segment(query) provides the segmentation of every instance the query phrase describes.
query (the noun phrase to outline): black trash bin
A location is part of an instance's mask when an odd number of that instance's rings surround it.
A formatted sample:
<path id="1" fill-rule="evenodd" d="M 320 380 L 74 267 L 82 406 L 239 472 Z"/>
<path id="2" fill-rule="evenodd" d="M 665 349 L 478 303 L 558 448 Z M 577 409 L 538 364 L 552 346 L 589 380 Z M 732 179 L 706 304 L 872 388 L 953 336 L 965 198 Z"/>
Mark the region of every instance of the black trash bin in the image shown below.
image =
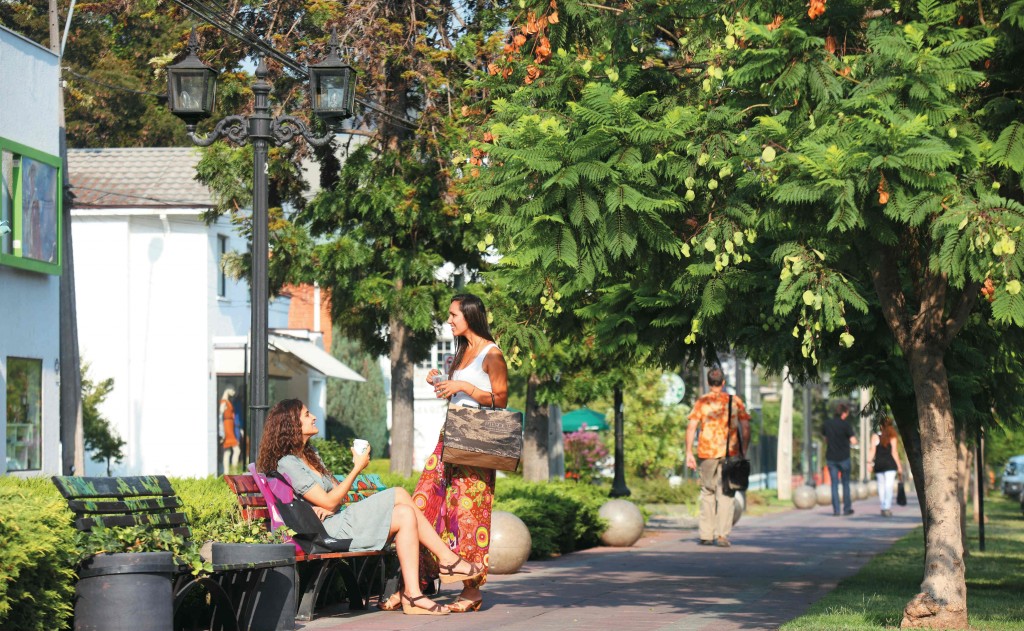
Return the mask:
<path id="1" fill-rule="evenodd" d="M 171 552 L 99 554 L 88 559 L 81 565 L 76 590 L 74 621 L 75 631 L 167 631 L 173 628 L 173 578 L 176 568 Z"/>
<path id="2" fill-rule="evenodd" d="M 245 577 L 236 573 L 223 577 L 231 585 L 222 584 L 231 596 L 238 616 L 239 628 L 243 631 L 291 631 L 295 629 L 296 602 L 295 567 L 295 544 L 261 544 L 213 543 L 211 555 L 213 564 L 261 563 L 271 561 L 287 561 L 287 564 L 259 570 L 254 570 Z"/>

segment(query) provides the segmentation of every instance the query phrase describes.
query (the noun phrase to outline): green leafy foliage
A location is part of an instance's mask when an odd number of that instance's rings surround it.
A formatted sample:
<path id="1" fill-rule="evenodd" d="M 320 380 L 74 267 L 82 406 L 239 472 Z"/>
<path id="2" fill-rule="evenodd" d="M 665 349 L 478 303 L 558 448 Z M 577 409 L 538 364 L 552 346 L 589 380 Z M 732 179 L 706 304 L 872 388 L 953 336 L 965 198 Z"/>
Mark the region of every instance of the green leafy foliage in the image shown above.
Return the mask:
<path id="1" fill-rule="evenodd" d="M 312 446 L 316 449 L 328 470 L 335 474 L 345 476 L 352 470 L 353 464 L 353 458 L 351 453 L 350 444 L 344 445 L 334 440 L 328 439 L 314 438 L 311 442 Z"/>
<path id="2" fill-rule="evenodd" d="M 120 462 L 124 456 L 122 450 L 126 443 L 111 426 L 109 420 L 100 415 L 99 408 L 113 390 L 114 382 L 112 377 L 95 383 L 88 375 L 89 364 L 83 362 L 81 374 L 83 431 L 85 447 L 94 461 L 106 463 L 107 475 L 111 472 L 111 462 Z"/>
<path id="3" fill-rule="evenodd" d="M 72 516 L 64 500 L 47 478 L 18 478 L 0 475 L 0 547 L 3 551 L 3 561 L 0 565 L 0 628 L 42 631 L 68 628 L 73 614 L 74 583 L 77 579 L 74 569 L 76 554 L 73 544 L 74 533 L 71 523 Z"/>
<path id="4" fill-rule="evenodd" d="M 531 533 L 532 543 L 530 558 L 535 559 L 595 546 L 599 543 L 601 534 L 606 526 L 598 514 L 601 505 L 607 501 L 607 496 L 598 487 L 570 482 L 557 482 L 538 484 L 504 478 L 497 485 L 494 509 L 511 512 L 524 521 Z"/>
<path id="5" fill-rule="evenodd" d="M 383 457 L 387 455 L 388 437 L 386 418 L 386 396 L 383 378 L 377 357 L 363 351 L 358 342 L 346 338 L 337 331 L 332 342 L 332 354 L 340 361 L 354 370 L 367 380 L 361 383 L 342 380 L 328 380 L 328 438 L 334 438 L 348 444 L 351 438 L 361 438 L 370 441 L 372 457 Z M 335 436 L 331 433 L 332 422 L 340 425 L 344 435 Z"/>

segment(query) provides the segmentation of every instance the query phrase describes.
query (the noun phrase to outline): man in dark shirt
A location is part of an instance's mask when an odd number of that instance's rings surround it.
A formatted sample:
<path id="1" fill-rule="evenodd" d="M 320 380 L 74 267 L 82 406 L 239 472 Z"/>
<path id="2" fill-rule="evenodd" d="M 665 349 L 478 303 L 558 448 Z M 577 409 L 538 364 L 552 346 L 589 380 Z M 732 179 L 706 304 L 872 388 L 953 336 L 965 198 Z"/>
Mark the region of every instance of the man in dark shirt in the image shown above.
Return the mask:
<path id="1" fill-rule="evenodd" d="M 846 420 L 849 415 L 849 404 L 841 402 L 836 405 L 836 416 L 826 421 L 823 428 L 823 433 L 827 442 L 826 461 L 829 472 L 831 484 L 831 493 L 834 515 L 840 515 L 840 509 L 838 487 L 840 474 L 842 479 L 843 489 L 843 515 L 850 515 L 854 513 L 850 489 L 851 457 L 851 445 L 857 445 L 857 440 L 853 428 Z"/>

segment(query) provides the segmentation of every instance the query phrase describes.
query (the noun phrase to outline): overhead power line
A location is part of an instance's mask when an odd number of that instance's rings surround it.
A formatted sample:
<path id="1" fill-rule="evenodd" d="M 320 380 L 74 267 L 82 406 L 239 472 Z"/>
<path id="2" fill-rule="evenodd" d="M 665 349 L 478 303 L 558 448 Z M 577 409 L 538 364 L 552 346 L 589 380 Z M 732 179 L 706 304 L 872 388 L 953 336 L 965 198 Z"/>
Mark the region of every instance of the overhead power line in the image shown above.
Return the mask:
<path id="1" fill-rule="evenodd" d="M 67 66 L 62 66 L 62 70 L 78 78 L 112 90 L 141 95 L 155 97 L 158 99 L 166 99 L 166 93 L 161 94 L 138 90 L 112 84 L 101 81 L 80 73 Z"/>

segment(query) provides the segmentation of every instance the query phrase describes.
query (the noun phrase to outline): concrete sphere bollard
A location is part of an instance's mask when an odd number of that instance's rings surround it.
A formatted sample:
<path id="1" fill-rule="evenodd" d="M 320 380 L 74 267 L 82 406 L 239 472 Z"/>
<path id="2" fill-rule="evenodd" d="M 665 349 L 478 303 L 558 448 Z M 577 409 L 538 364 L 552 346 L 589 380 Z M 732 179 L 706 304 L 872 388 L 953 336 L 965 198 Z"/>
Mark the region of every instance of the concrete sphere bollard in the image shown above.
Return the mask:
<path id="1" fill-rule="evenodd" d="M 803 485 L 798 487 L 793 491 L 792 500 L 797 509 L 809 509 L 814 507 L 817 503 L 815 489 L 809 486 Z"/>
<path id="2" fill-rule="evenodd" d="M 746 503 L 744 491 L 738 491 L 733 495 L 734 507 L 733 518 L 732 522 L 735 527 L 745 511 Z"/>
<path id="3" fill-rule="evenodd" d="M 831 486 L 822 484 L 817 486 L 815 491 L 817 504 L 823 506 L 831 505 Z M 842 488 L 840 485 L 840 499 L 842 495 Z"/>
<path id="4" fill-rule="evenodd" d="M 491 521 L 490 542 L 488 556 L 488 562 L 489 572 L 495 574 L 512 574 L 517 572 L 529 556 L 532 544 L 532 540 L 529 530 L 523 521 L 514 514 L 504 511 L 493 511 Z"/>
<path id="5" fill-rule="evenodd" d="M 878 492 L 878 484 L 876 480 L 872 480 L 867 483 L 868 485 L 869 496 L 877 496 Z"/>
<path id="6" fill-rule="evenodd" d="M 599 517 L 607 522 L 608 526 L 601 536 L 602 543 L 607 546 L 618 547 L 630 547 L 641 537 L 644 526 L 643 516 L 636 505 L 626 500 L 614 499 L 603 504 L 599 510 Z"/>
<path id="7" fill-rule="evenodd" d="M 869 493 L 868 486 L 866 482 L 857 482 L 857 500 L 863 500 L 868 498 L 870 494 Z"/>

